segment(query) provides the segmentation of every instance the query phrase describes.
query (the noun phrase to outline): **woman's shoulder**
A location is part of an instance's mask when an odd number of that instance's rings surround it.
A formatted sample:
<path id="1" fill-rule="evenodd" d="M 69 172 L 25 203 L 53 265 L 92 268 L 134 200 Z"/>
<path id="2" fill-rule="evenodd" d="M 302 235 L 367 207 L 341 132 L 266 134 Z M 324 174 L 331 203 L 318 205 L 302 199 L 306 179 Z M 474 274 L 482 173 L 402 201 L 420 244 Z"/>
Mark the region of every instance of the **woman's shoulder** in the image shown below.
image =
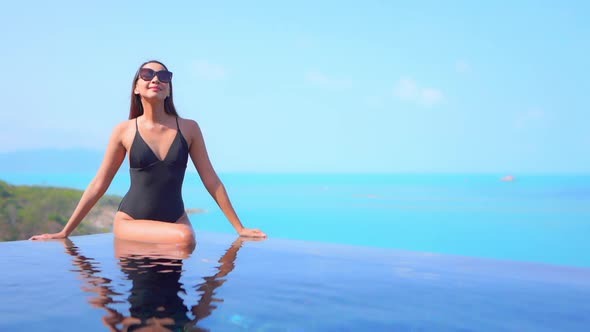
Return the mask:
<path id="1" fill-rule="evenodd" d="M 135 129 L 135 119 L 131 119 L 129 120 L 125 120 L 118 123 L 114 126 L 113 130 L 113 134 L 116 134 L 121 135 L 125 134 L 131 130 L 131 128 Z"/>
<path id="2" fill-rule="evenodd" d="M 136 121 L 135 117 L 134 119 L 125 120 L 120 122 L 116 124 L 114 129 L 117 130 L 125 130 L 131 127 L 132 125 L 134 128 Z"/>
<path id="3" fill-rule="evenodd" d="M 188 118 L 182 118 L 178 115 L 178 121 L 181 131 L 187 131 L 192 133 L 199 130 L 199 126 L 196 120 Z"/>

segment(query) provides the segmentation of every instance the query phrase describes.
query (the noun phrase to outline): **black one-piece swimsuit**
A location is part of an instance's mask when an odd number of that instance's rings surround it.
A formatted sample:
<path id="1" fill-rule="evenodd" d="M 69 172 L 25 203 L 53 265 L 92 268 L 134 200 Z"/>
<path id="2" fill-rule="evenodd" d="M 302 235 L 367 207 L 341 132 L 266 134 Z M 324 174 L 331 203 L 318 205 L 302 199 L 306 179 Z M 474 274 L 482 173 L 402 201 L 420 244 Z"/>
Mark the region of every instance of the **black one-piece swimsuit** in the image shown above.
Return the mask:
<path id="1" fill-rule="evenodd" d="M 161 161 L 143 139 L 139 132 L 136 117 L 136 133 L 129 152 L 130 175 L 131 183 L 129 190 L 120 203 L 118 210 L 126 213 L 134 219 L 144 219 L 168 222 L 175 222 L 185 213 L 182 195 L 182 187 L 188 159 L 188 144 L 181 133 L 178 123 L 178 118 L 176 119 L 177 133 L 165 158 Z"/>

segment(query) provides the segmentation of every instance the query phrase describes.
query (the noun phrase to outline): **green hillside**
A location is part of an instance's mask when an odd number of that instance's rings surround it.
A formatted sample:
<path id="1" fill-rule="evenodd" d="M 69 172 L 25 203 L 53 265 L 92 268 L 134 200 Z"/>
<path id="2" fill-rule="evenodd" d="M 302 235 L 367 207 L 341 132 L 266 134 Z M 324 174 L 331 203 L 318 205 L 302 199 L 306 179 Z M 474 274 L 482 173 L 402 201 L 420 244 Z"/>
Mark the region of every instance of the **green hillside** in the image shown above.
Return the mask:
<path id="1" fill-rule="evenodd" d="M 14 186 L 0 180 L 0 241 L 24 240 L 35 234 L 59 232 L 67 222 L 82 195 L 83 191 L 71 189 L 35 186 Z M 72 234 L 77 235 L 100 233 L 111 231 L 113 218 L 122 197 L 105 195 L 101 199 Z"/>

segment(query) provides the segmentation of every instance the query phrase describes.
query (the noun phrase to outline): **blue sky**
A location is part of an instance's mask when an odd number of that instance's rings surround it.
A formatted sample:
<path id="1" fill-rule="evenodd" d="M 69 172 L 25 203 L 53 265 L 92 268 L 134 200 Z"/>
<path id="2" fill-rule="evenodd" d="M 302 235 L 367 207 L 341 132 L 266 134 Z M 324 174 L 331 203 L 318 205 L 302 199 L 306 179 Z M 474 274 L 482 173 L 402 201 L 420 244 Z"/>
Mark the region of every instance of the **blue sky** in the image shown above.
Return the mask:
<path id="1" fill-rule="evenodd" d="M 588 173 L 590 166 L 590 140 L 588 99 L 590 64 L 590 5 L 582 1 L 490 1 L 483 3 L 472 1 L 301 1 L 286 3 L 271 1 L 205 3 L 200 1 L 168 3 L 151 1 L 104 1 L 93 3 L 74 1 L 21 1 L 4 4 L 0 16 L 3 74 L 0 87 L 7 97 L 2 108 L 1 152 L 42 148 L 86 148 L 103 151 L 114 124 L 127 119 L 131 81 L 139 63 L 149 59 L 161 59 L 174 73 L 174 99 L 181 116 L 196 119 L 202 127 L 212 161 L 219 172 L 477 172 L 510 173 Z"/>

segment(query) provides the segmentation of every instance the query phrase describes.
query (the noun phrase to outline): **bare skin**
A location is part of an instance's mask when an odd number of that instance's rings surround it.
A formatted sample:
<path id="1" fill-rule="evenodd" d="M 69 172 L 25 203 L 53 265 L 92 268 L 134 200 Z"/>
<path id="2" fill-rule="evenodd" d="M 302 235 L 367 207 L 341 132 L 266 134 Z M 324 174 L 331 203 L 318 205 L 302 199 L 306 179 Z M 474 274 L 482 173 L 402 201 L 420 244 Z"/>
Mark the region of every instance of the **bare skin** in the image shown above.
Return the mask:
<path id="1" fill-rule="evenodd" d="M 96 175 L 84 192 L 81 199 L 63 230 L 57 233 L 36 235 L 29 240 L 58 239 L 68 237 L 107 190 L 130 149 L 136 132 L 135 118 L 118 124 L 112 132 L 103 161 Z M 160 160 L 165 158 L 177 133 L 176 118 L 164 111 L 164 100 L 170 93 L 170 85 L 159 81 L 157 74 L 151 81 L 137 80 L 134 93 L 140 95 L 144 113 L 136 119 L 141 136 Z M 250 229 L 243 226 L 230 201 L 224 186 L 211 164 L 200 128 L 195 121 L 178 117 L 178 122 L 181 132 L 189 146 L 189 155 L 205 187 L 240 236 L 249 237 L 266 237 L 265 233 L 257 229 Z M 115 214 L 113 230 L 115 237 L 126 240 L 154 243 L 172 243 L 187 245 L 194 243 L 194 231 L 185 213 L 174 224 L 152 220 L 136 219 L 120 211 Z M 142 67 L 159 71 L 165 69 L 161 64 L 149 63 Z"/>
<path id="2" fill-rule="evenodd" d="M 114 251 L 115 257 L 119 260 L 126 257 L 153 257 L 169 259 L 178 259 L 183 260 L 189 258 L 196 248 L 196 243 L 190 245 L 184 246 L 173 244 L 151 243 L 145 242 L 131 241 L 118 238 L 115 238 L 114 243 Z M 243 241 L 263 241 L 263 238 L 249 238 L 239 237 L 235 240 L 240 243 Z M 71 241 L 70 239 L 61 239 L 57 241 L 65 241 L 68 246 Z"/>

